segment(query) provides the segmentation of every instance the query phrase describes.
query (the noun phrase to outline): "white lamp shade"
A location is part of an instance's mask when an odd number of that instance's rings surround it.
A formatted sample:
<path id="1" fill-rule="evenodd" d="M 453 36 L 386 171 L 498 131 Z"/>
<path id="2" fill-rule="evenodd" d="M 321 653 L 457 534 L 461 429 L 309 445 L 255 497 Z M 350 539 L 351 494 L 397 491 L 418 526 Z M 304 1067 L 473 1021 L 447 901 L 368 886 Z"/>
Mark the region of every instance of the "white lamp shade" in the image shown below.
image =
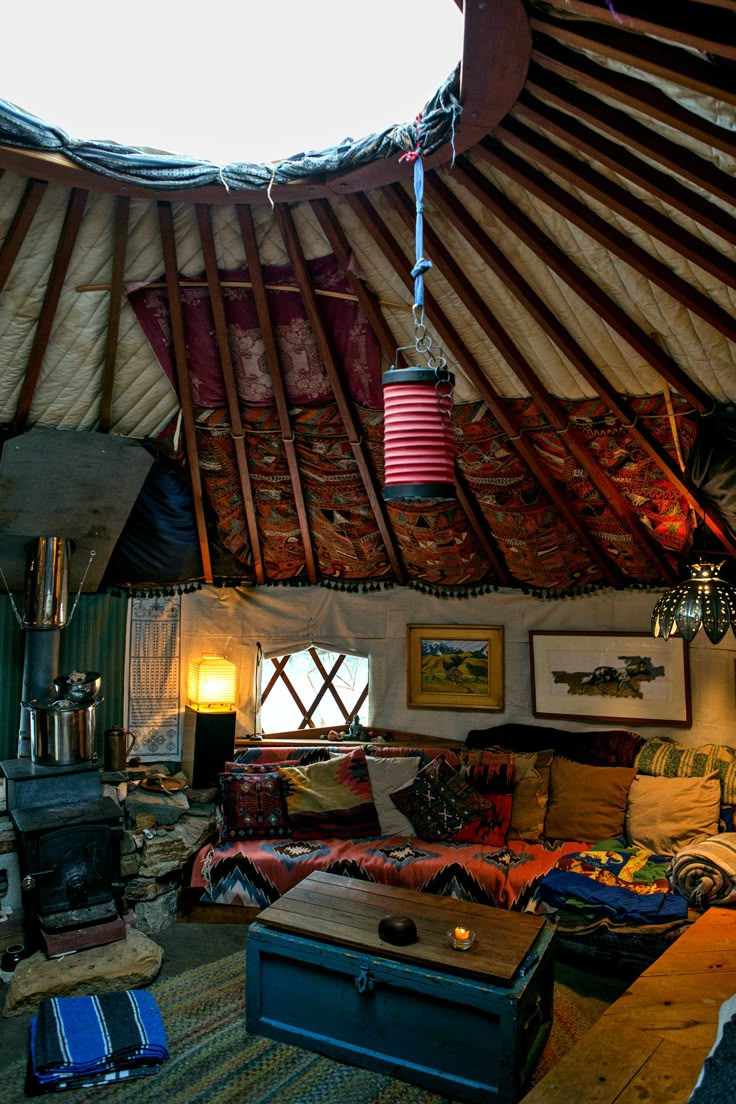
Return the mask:
<path id="1" fill-rule="evenodd" d="M 188 702 L 191 707 L 200 712 L 230 712 L 235 710 L 237 671 L 235 664 L 218 654 L 204 654 L 200 660 L 190 660 L 188 671 Z"/>

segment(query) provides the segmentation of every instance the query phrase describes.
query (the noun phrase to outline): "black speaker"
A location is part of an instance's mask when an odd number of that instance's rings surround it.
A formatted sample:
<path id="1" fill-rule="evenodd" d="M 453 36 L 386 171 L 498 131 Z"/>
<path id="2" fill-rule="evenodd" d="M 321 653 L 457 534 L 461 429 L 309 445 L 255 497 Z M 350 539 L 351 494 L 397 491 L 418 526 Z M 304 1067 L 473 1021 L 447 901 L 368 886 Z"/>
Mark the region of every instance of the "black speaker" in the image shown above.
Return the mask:
<path id="1" fill-rule="evenodd" d="M 224 763 L 234 757 L 236 721 L 236 712 L 216 713 L 199 712 L 187 706 L 185 710 L 182 768 L 194 789 L 206 788 L 217 784 L 217 774 L 224 769 Z"/>

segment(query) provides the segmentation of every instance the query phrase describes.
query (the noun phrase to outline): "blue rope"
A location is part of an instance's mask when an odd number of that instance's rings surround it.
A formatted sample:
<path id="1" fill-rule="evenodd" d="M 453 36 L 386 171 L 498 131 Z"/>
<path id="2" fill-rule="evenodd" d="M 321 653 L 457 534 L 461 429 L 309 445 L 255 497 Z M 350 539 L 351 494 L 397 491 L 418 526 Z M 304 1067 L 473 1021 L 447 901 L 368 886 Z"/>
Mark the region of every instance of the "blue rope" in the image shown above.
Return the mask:
<path id="1" fill-rule="evenodd" d="M 414 282 L 415 315 L 419 314 L 423 320 L 424 304 L 424 273 L 432 267 L 432 262 L 423 257 L 423 227 L 424 197 L 424 171 L 422 158 L 420 154 L 414 161 L 414 185 L 416 208 L 416 223 L 415 244 L 416 262 L 411 272 Z"/>

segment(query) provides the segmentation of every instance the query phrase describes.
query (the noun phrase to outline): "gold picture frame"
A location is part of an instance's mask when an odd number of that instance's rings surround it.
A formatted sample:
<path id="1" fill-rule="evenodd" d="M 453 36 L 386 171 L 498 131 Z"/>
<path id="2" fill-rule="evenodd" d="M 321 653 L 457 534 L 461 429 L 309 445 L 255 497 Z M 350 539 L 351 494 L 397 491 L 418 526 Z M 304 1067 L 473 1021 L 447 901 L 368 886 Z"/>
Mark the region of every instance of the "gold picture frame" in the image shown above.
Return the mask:
<path id="1" fill-rule="evenodd" d="M 407 626 L 406 649 L 406 665 L 407 707 L 479 711 L 504 711 L 503 626 L 453 625 L 423 625 L 411 624 Z"/>

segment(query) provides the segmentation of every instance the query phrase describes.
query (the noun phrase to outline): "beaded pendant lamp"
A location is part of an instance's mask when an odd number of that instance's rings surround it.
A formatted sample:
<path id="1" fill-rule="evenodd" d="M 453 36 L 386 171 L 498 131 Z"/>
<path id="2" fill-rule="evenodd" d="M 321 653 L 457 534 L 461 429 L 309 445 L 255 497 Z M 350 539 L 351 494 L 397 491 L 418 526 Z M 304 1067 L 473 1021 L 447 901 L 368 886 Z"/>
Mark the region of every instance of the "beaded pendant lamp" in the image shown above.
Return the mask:
<path id="1" fill-rule="evenodd" d="M 651 629 L 653 636 L 666 639 L 678 632 L 686 642 L 690 642 L 702 627 L 711 643 L 718 644 L 730 628 L 736 636 L 736 590 L 726 581 L 720 578 L 719 572 L 724 564 L 720 563 L 696 563 L 691 566 L 691 578 L 664 593 L 652 610 Z"/>

